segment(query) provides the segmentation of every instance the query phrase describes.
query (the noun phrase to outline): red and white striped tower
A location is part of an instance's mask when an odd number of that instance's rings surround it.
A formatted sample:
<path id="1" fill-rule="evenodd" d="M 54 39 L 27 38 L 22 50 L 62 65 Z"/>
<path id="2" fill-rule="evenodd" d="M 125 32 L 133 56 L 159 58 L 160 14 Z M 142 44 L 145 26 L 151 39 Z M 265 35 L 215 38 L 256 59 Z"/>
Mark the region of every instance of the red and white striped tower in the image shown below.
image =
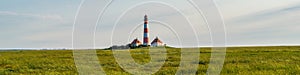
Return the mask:
<path id="1" fill-rule="evenodd" d="M 146 14 L 144 17 L 144 31 L 143 44 L 145 46 L 149 46 L 150 45 L 149 40 L 149 36 L 148 23 L 148 18 Z"/>

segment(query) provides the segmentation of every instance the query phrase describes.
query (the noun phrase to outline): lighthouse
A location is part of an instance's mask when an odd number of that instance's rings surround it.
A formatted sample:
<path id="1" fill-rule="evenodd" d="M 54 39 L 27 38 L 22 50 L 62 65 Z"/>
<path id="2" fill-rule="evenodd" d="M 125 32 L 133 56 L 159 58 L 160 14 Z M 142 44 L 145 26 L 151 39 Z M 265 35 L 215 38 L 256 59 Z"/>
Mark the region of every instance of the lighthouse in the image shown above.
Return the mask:
<path id="1" fill-rule="evenodd" d="M 150 45 L 149 40 L 149 36 L 148 23 L 148 18 L 146 14 L 144 17 L 144 31 L 143 42 L 143 46 L 149 46 Z"/>
<path id="2" fill-rule="evenodd" d="M 144 29 L 143 34 L 143 43 L 140 42 L 137 38 L 135 39 L 129 44 L 127 45 L 131 48 L 135 48 L 144 47 L 157 47 L 166 46 L 166 44 L 164 44 L 157 36 L 151 43 L 150 45 L 149 34 L 148 21 L 148 17 L 146 14 L 144 17 L 144 24 L 143 31 Z"/>

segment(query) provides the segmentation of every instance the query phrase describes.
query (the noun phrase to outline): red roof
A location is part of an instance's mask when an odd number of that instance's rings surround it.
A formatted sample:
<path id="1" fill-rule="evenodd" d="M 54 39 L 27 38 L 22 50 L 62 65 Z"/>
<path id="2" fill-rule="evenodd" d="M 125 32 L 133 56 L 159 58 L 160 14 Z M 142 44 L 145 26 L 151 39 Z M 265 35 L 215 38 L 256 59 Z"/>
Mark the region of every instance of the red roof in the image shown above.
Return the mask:
<path id="1" fill-rule="evenodd" d="M 156 43 L 163 43 L 160 39 L 159 40 L 157 36 L 151 43 L 151 44 Z"/>
<path id="2" fill-rule="evenodd" d="M 131 43 L 132 44 L 137 44 L 141 43 L 138 39 L 134 39 Z"/>

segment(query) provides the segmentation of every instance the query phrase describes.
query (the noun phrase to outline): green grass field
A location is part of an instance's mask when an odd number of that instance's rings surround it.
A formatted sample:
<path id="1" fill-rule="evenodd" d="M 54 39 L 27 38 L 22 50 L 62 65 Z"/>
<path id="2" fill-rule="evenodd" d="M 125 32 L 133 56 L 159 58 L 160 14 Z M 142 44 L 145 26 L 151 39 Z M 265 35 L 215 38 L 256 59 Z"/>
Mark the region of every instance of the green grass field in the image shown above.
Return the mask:
<path id="1" fill-rule="evenodd" d="M 269 75 L 272 74 L 292 74 L 290 75 L 300 74 L 300 46 L 279 46 L 277 47 L 231 47 L 227 48 L 226 58 L 223 67 L 221 74 L 228 75 L 244 74 L 248 75 L 265 74 Z M 47 51 L 39 50 L 41 51 L 29 50 L 24 51 L 0 51 L 0 75 L 7 75 L 34 74 L 49 75 L 49 74 L 53 75 L 62 74 L 66 75 L 70 74 L 72 75 L 77 74 L 77 70 L 74 62 L 71 50 L 55 50 Z M 116 62 L 113 55 L 112 56 L 112 51 L 106 50 L 97 50 L 97 54 L 99 58 L 100 64 L 107 74 L 112 75 L 117 74 L 121 74 L 130 75 L 129 73 L 124 71 Z M 179 65 L 180 59 L 180 49 L 174 48 L 167 48 L 168 53 L 166 62 L 158 72 L 154 73 L 158 75 L 165 74 L 175 74 Z M 198 64 L 198 69 L 197 74 L 205 74 L 207 70 L 211 53 L 209 48 L 200 48 L 200 60 Z M 135 49 L 130 51 L 136 62 L 142 64 L 149 62 L 150 60 L 147 49 Z"/>

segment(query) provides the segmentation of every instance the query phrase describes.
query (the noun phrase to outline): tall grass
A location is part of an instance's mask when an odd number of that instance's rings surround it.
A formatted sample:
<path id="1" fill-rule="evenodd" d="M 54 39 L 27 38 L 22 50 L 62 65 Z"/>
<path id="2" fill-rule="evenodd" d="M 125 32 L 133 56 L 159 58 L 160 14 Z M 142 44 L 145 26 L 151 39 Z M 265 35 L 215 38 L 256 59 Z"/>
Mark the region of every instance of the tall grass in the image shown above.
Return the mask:
<path id="1" fill-rule="evenodd" d="M 300 74 L 300 47 L 294 46 L 282 46 L 280 47 L 233 47 L 227 48 L 227 52 L 226 57 L 221 74 L 229 75 L 236 74 L 256 75 L 257 74 Z M 40 51 L 32 50 L 27 51 L 0 51 L 0 75 L 12 75 L 27 74 L 42 74 L 40 75 L 49 74 L 53 75 L 62 74 L 69 74 L 73 75 L 78 73 L 74 62 L 71 50 Z M 127 75 L 131 75 L 121 68 L 116 61 L 113 55 L 112 51 L 106 50 L 97 50 L 97 55 L 99 59 L 99 62 L 107 74 L 112 75 L 118 74 Z M 181 60 L 180 59 L 181 49 L 175 48 L 167 48 L 167 59 L 165 60 L 157 61 L 160 62 L 165 61 L 164 65 L 155 74 L 159 75 L 164 74 L 175 74 L 177 70 Z M 211 53 L 209 48 L 200 48 L 200 61 L 197 63 L 198 67 L 197 74 L 205 74 L 207 70 Z M 151 59 L 148 49 L 143 48 L 141 49 L 134 49 L 130 51 L 131 55 L 137 63 L 142 64 L 148 63 Z"/>

